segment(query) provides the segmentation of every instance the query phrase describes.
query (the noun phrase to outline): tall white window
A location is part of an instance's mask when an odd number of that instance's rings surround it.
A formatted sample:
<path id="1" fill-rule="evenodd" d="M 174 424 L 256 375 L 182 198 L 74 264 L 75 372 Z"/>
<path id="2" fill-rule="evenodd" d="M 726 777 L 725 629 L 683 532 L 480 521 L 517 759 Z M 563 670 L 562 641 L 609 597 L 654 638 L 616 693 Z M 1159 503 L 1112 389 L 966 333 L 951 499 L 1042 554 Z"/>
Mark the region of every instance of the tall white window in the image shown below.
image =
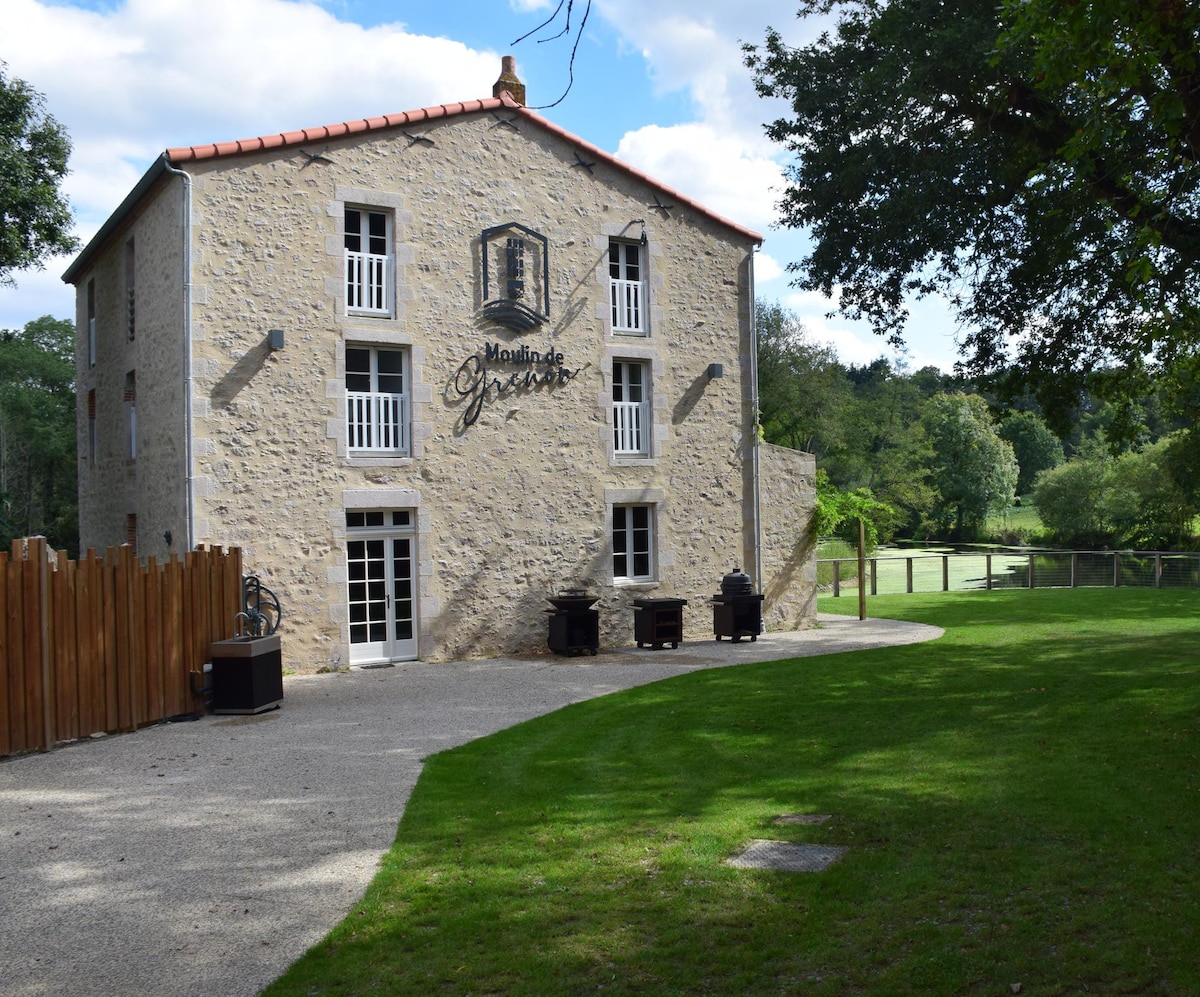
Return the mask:
<path id="1" fill-rule="evenodd" d="M 406 456 L 409 452 L 410 386 L 408 350 L 357 346 L 346 346 L 346 384 L 348 449 L 351 454 L 379 454 Z"/>
<path id="2" fill-rule="evenodd" d="M 390 251 L 390 215 L 384 212 L 355 208 L 345 208 L 345 260 L 346 306 L 348 312 L 390 315 L 392 308 L 391 277 L 393 269 Z"/>
<path id="3" fill-rule="evenodd" d="M 649 454 L 649 435 L 650 423 L 649 400 L 649 376 L 648 365 L 642 362 L 613 360 L 612 376 L 614 455 L 645 456 Z"/>
<path id="4" fill-rule="evenodd" d="M 646 284 L 644 279 L 643 248 L 640 243 L 610 240 L 609 251 L 610 295 L 612 332 L 617 333 L 644 335 L 648 333 Z"/>
<path id="5" fill-rule="evenodd" d="M 654 508 L 650 505 L 639 504 L 635 505 L 614 505 L 612 511 L 613 516 L 612 539 L 614 579 L 636 580 L 641 581 L 652 580 L 654 576 L 653 544 L 654 540 Z"/>

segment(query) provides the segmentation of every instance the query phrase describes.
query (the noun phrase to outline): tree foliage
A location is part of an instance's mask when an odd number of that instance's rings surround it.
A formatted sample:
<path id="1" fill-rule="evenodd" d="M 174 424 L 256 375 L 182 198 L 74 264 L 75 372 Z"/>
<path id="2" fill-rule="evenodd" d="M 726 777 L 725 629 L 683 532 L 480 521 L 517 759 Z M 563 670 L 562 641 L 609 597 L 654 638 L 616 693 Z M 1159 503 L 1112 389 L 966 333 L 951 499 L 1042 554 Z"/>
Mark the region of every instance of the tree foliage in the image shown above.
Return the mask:
<path id="1" fill-rule="evenodd" d="M 1086 446 L 1078 457 L 1039 476 L 1034 495 L 1040 516 L 1059 542 L 1080 545 L 1108 545 L 1160 549 L 1182 546 L 1190 540 L 1198 505 L 1178 478 L 1172 452 L 1181 437 L 1176 433 L 1139 449 L 1114 454 L 1095 441 Z"/>
<path id="2" fill-rule="evenodd" d="M 75 399 L 74 387 L 74 325 L 48 316 L 29 322 L 22 331 L 0 330 L 0 545 L 7 550 L 13 539 L 44 534 L 52 546 L 67 549 L 73 556 L 78 550 Z"/>
<path id="3" fill-rule="evenodd" d="M 1012 502 L 1018 475 L 1018 469 L 1012 446 L 999 436 L 985 398 L 956 392 L 937 395 L 927 403 L 925 420 L 933 451 L 932 482 L 938 494 L 938 512 L 942 526 L 952 526 L 956 539 L 970 538 L 985 524 L 989 514 L 1003 511 Z"/>
<path id="4" fill-rule="evenodd" d="M 836 25 L 811 44 L 792 49 L 774 29 L 746 54 L 761 95 L 786 98 L 792 111 L 767 126 L 768 135 L 797 153 L 780 207 L 783 225 L 810 228 L 816 240 L 811 255 L 793 265 L 801 288 L 840 294 L 840 307 L 896 340 L 903 335 L 906 298 L 940 292 L 948 298 L 964 325 L 964 366 L 972 375 L 1003 370 L 1035 383 L 1042 402 L 1072 403 L 1090 371 L 1119 366 L 1127 377 L 1108 382 L 1114 389 L 1196 353 L 1200 329 L 1200 3 L 1173 0 L 803 0 L 800 17 L 836 14 Z"/>
<path id="5" fill-rule="evenodd" d="M 0 285 L 13 285 L 12 271 L 41 265 L 47 256 L 73 251 L 79 243 L 70 233 L 73 215 L 60 189 L 66 174 L 71 145 L 65 129 L 45 111 L 43 97 L 21 80 L 7 76 L 4 63 L 0 62 Z"/>
<path id="6" fill-rule="evenodd" d="M 1022 410 L 1008 413 L 1001 421 L 997 433 L 1012 446 L 1019 470 L 1016 488 L 1018 494 L 1023 495 L 1031 490 L 1038 475 L 1043 471 L 1056 466 L 1064 461 L 1064 450 L 1061 442 L 1036 413 Z"/>
<path id="7" fill-rule="evenodd" d="M 832 483 L 824 469 L 818 469 L 816 477 L 816 507 L 813 524 L 813 532 L 820 538 L 837 537 L 851 544 L 857 544 L 859 520 L 863 523 L 864 545 L 867 551 L 874 551 L 883 537 L 890 537 L 896 517 L 895 510 L 889 505 L 876 499 L 867 488 L 843 490 Z"/>
<path id="8" fill-rule="evenodd" d="M 889 361 L 880 358 L 869 365 L 849 367 L 846 372 L 854 397 L 846 412 L 847 427 L 843 447 L 830 455 L 825 464 L 833 481 L 848 489 L 864 488 L 895 511 L 891 527 L 911 536 L 930 513 L 935 499 L 928 478 L 933 455 L 922 417 L 923 398 L 922 385 L 926 379 L 895 369 Z M 890 530 L 884 533 L 883 540 L 892 539 Z"/>
<path id="9" fill-rule="evenodd" d="M 845 409 L 850 397 L 849 385 L 833 348 L 812 342 L 798 318 L 780 305 L 760 301 L 755 305 L 758 352 L 759 417 L 764 439 L 768 442 L 811 453 L 821 458 L 841 447 L 846 428 Z"/>

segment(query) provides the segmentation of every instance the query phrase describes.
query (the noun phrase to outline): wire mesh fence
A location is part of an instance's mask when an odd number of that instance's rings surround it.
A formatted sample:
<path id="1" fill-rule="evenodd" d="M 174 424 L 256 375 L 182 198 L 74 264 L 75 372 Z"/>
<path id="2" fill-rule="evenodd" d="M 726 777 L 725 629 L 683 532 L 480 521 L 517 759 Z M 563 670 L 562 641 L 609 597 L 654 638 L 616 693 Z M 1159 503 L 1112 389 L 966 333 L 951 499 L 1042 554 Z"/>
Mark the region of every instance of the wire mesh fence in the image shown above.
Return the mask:
<path id="1" fill-rule="evenodd" d="M 1124 586 L 1165 588 L 1200 587 L 1200 552 L 1089 551 L 1040 550 L 1027 552 L 937 553 L 879 556 L 866 559 L 866 582 L 870 595 L 979 589 Z M 858 593 L 858 563 L 856 558 L 818 559 L 818 583 L 821 590 L 839 597 L 846 590 Z"/>

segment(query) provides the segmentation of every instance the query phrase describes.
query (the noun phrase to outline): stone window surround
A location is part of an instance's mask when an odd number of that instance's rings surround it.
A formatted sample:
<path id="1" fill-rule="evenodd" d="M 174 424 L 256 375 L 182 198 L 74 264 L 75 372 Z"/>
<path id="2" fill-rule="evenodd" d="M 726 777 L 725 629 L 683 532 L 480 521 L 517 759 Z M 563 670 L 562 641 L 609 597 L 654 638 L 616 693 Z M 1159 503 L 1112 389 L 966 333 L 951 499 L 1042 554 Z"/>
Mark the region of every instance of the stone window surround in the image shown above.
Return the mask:
<path id="1" fill-rule="evenodd" d="M 340 588 L 344 595 L 348 579 L 346 555 L 347 532 L 345 514 L 347 510 L 407 509 L 413 511 L 415 555 L 418 590 L 416 594 L 418 648 L 423 644 L 430 624 L 440 614 L 440 602 L 436 597 L 428 595 L 430 579 L 433 573 L 433 561 L 423 557 L 423 538 L 430 536 L 431 526 L 429 509 L 423 506 L 421 493 L 414 489 L 394 487 L 348 488 L 342 490 L 341 507 L 328 511 L 328 520 L 335 547 L 340 548 L 339 564 L 326 570 L 326 584 Z M 349 662 L 349 617 L 346 599 L 329 599 L 329 619 L 341 630 L 341 640 L 331 650 L 330 660 L 339 663 Z"/>
<path id="2" fill-rule="evenodd" d="M 426 348 L 413 344 L 411 335 L 392 328 L 381 329 L 369 325 L 343 328 L 343 337 L 335 342 L 335 377 L 326 381 L 326 397 L 335 405 L 336 417 L 327 421 L 326 434 L 330 447 L 347 467 L 386 467 L 409 466 L 424 455 L 424 442 L 432 433 L 430 406 L 433 400 L 432 388 L 424 378 L 427 355 Z M 345 353 L 347 342 L 358 345 L 408 350 L 409 356 L 410 438 L 410 454 L 403 456 L 353 456 L 349 454 L 346 425 L 347 412 L 346 408 Z"/>
<path id="3" fill-rule="evenodd" d="M 665 372 L 665 363 L 660 359 L 657 347 L 627 341 L 627 336 L 618 341 L 606 344 L 604 355 L 604 369 L 602 373 L 602 389 L 597 398 L 597 406 L 605 413 L 604 424 L 600 429 L 601 443 L 611 466 L 654 466 L 670 438 L 670 417 L 665 392 L 659 389 Z M 649 381 L 645 389 L 649 392 L 650 411 L 648 455 L 615 454 L 612 391 L 612 362 L 617 360 L 646 362 L 649 372 Z"/>
<path id="4" fill-rule="evenodd" d="M 412 216 L 405 208 L 405 198 L 401 193 L 338 185 L 334 191 L 335 200 L 328 202 L 326 212 L 332 221 L 334 231 L 326 236 L 326 256 L 330 258 L 330 276 L 326 276 L 326 292 L 334 301 L 333 313 L 338 324 L 370 323 L 374 327 L 402 328 L 405 317 L 405 303 L 414 298 L 409 274 L 414 254 L 411 246 L 404 241 Z M 393 297 L 391 315 L 347 314 L 345 280 L 345 211 L 347 206 L 389 212 L 391 223 L 391 244 L 393 263 L 391 282 Z"/>
<path id="5" fill-rule="evenodd" d="M 666 490 L 651 487 L 637 488 L 622 488 L 612 487 L 604 489 L 605 515 L 604 532 L 606 561 L 611 567 L 613 559 L 613 507 L 621 505 L 648 505 L 654 507 L 651 526 L 652 562 L 655 576 L 651 579 L 639 579 L 613 578 L 611 584 L 616 588 L 651 590 L 657 588 L 663 583 L 664 575 L 675 563 L 674 554 L 665 545 L 663 535 L 663 515 L 669 508 Z"/>
<path id="6" fill-rule="evenodd" d="M 598 289 L 595 315 L 608 340 L 631 344 L 654 339 L 664 320 L 663 309 L 658 305 L 664 285 L 660 268 L 653 265 L 655 259 L 662 256 L 662 246 L 654 239 L 651 225 L 647 224 L 647 243 L 643 252 L 642 267 L 649 300 L 644 305 L 647 311 L 648 329 L 642 333 L 614 333 L 611 326 L 609 251 L 610 240 L 638 242 L 641 234 L 641 225 L 631 220 L 623 223 L 606 222 L 601 224 L 599 232 L 593 238 L 593 246 L 597 252 L 598 261 L 593 278 Z"/>

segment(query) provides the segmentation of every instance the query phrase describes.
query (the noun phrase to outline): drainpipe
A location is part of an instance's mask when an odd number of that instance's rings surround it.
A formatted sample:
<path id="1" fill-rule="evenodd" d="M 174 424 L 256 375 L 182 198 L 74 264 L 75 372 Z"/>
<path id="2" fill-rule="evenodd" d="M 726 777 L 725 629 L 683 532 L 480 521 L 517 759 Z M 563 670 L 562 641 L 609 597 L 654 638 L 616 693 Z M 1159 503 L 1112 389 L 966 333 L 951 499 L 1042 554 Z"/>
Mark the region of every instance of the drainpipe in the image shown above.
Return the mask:
<path id="1" fill-rule="evenodd" d="M 760 489 L 761 476 L 760 465 L 760 438 L 757 348 L 756 309 L 754 271 L 754 256 L 758 248 L 752 246 L 748 262 L 749 271 L 748 278 L 750 294 L 750 356 L 752 387 L 753 434 L 752 447 L 752 461 L 754 532 L 754 550 L 755 578 L 760 592 L 764 591 L 762 569 L 762 539 Z"/>
<path id="2" fill-rule="evenodd" d="M 192 297 L 191 235 L 192 219 L 192 177 L 185 171 L 173 166 L 164 152 L 162 160 L 166 170 L 183 178 L 184 183 L 183 224 L 183 356 L 183 373 L 185 396 L 184 426 L 186 475 L 185 498 L 186 508 L 186 551 L 195 549 L 195 511 L 193 433 Z"/>

